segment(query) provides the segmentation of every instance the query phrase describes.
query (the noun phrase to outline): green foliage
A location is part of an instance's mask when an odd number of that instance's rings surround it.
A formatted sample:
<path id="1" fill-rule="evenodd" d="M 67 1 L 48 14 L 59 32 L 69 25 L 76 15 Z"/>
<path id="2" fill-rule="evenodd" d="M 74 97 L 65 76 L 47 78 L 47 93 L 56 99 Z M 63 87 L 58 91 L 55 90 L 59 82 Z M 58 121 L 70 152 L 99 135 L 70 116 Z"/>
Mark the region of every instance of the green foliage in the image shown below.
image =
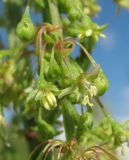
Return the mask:
<path id="1" fill-rule="evenodd" d="M 59 159 L 64 160 L 99 160 L 117 159 L 114 155 L 117 148 L 129 140 L 128 123 L 122 124 L 117 123 L 104 109 L 98 96 L 102 96 L 108 90 L 109 84 L 107 78 L 99 64 L 97 64 L 90 54 L 101 37 L 105 38 L 103 32 L 107 27 L 107 25 L 100 26 L 92 20 L 92 16 L 94 16 L 100 12 L 100 7 L 95 0 L 37 0 L 28 2 L 27 7 L 25 1 L 7 0 L 3 0 L 4 8 L 4 13 L 7 17 L 6 21 L 1 15 L 0 20 L 0 26 L 4 26 L 8 34 L 9 42 L 8 49 L 2 44 L 0 44 L 1 49 L 0 52 L 0 137 L 0 160 L 15 160 L 27 159 L 31 153 L 30 159 L 35 160 L 55 160 Z M 94 120 L 94 108 L 100 106 L 104 114 L 104 118 L 95 125 Z M 7 126 L 4 116 L 4 110 L 12 108 L 14 113 L 11 117 L 10 124 Z M 33 23 L 30 16 L 30 9 L 34 14 L 38 12 L 44 20 L 39 23 Z M 64 126 L 66 141 L 56 140 L 52 140 L 61 133 Z M 123 0 L 113 1 L 120 7 L 128 8 L 128 3 Z M 72 58 L 72 54 L 76 46 L 80 47 L 80 52 L 76 58 Z M 59 120 L 62 115 L 63 120 Z M 23 16 L 21 11 L 24 11 Z M 95 105 L 97 101 L 98 106 Z"/>
<path id="2" fill-rule="evenodd" d="M 93 81 L 95 82 L 93 82 L 97 89 L 97 96 L 101 96 L 106 92 L 109 87 L 109 83 L 106 77 L 101 69 L 100 68 L 97 78 Z"/>
<path id="3" fill-rule="evenodd" d="M 128 10 L 129 10 L 129 1 L 125 0 L 115 0 L 113 1 L 117 4 L 118 8 L 119 9 L 124 8 Z"/>
<path id="4" fill-rule="evenodd" d="M 29 6 L 27 6 L 25 11 L 20 22 L 19 23 L 16 29 L 16 31 L 18 35 L 21 39 L 21 40 L 25 41 L 29 41 L 32 40 L 35 34 L 35 28 L 30 18 L 29 11 Z"/>
<path id="5" fill-rule="evenodd" d="M 72 104 L 71 103 L 71 102 L 66 99 L 64 99 L 61 101 L 61 105 L 63 117 L 64 124 L 66 135 L 66 137 L 68 141 L 73 140 L 71 139 L 75 136 L 75 132 L 76 128 L 79 118 L 79 116 L 76 110 Z"/>

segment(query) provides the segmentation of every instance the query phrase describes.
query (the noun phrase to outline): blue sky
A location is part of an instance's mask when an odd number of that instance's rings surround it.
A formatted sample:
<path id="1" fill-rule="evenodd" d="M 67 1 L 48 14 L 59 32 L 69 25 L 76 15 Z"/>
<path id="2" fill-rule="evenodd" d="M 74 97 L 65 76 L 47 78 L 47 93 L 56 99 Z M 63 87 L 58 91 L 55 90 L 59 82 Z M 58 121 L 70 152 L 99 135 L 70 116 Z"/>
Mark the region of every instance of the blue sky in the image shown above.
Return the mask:
<path id="1" fill-rule="evenodd" d="M 102 11 L 97 18 L 94 19 L 100 24 L 103 24 L 108 23 L 108 27 L 105 33 L 107 37 L 105 40 L 100 40 L 95 49 L 93 53 L 93 55 L 97 62 L 100 63 L 108 78 L 110 82 L 110 88 L 106 95 L 105 95 L 103 99 L 105 100 L 107 106 L 112 113 L 114 117 L 115 117 L 119 120 L 129 119 L 129 12 L 122 10 L 119 16 L 115 16 L 116 7 L 112 2 L 112 0 L 104 1 L 106 0 L 99 0 L 100 3 L 102 7 Z"/>
<path id="2" fill-rule="evenodd" d="M 98 1 L 102 7 L 102 11 L 99 15 L 99 16 L 95 18 L 95 21 L 99 23 L 99 24 L 103 24 L 108 23 L 108 27 L 105 33 L 107 37 L 106 39 L 101 39 L 94 50 L 93 55 L 95 59 L 101 66 L 105 72 L 110 82 L 110 88 L 108 92 L 102 98 L 106 105 L 108 109 L 112 114 L 115 118 L 122 121 L 126 119 L 129 119 L 129 12 L 122 10 L 119 16 L 115 16 L 116 7 L 112 1 L 113 0 L 98 0 Z M 7 41 L 4 30 L 0 28 L 0 38 L 4 37 L 4 41 Z M 2 11 L 1 7 L 2 7 L 0 2 L 0 12 Z M 33 16 L 33 20 L 37 19 Z"/>

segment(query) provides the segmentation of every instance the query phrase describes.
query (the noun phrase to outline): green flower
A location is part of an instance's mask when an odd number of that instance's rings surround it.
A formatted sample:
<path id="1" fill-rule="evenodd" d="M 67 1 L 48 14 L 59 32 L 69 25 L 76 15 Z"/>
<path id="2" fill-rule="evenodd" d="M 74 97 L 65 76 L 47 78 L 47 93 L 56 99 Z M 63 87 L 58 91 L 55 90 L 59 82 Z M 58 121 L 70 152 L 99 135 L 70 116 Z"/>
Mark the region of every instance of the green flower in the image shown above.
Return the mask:
<path id="1" fill-rule="evenodd" d="M 48 82 L 43 88 L 31 89 L 33 88 L 29 89 L 28 94 L 29 92 L 29 94 L 27 98 L 27 102 L 31 101 L 32 100 L 39 101 L 40 103 L 45 109 L 50 110 L 56 107 L 57 107 L 57 103 L 56 96 L 59 91 L 57 87 L 55 85 L 51 84 Z"/>
<path id="2" fill-rule="evenodd" d="M 87 92 L 86 93 L 83 97 L 82 102 L 81 100 L 81 104 L 85 106 L 86 105 L 93 107 L 91 106 L 93 106 L 92 99 L 93 97 L 97 95 L 97 88 L 93 85 L 91 85 L 91 86 L 87 88 Z"/>
<path id="3" fill-rule="evenodd" d="M 56 107 L 57 107 L 57 101 L 55 95 L 51 92 L 47 92 L 49 93 L 45 93 L 47 94 L 41 98 L 40 101 L 41 104 L 45 109 L 50 110 Z"/>

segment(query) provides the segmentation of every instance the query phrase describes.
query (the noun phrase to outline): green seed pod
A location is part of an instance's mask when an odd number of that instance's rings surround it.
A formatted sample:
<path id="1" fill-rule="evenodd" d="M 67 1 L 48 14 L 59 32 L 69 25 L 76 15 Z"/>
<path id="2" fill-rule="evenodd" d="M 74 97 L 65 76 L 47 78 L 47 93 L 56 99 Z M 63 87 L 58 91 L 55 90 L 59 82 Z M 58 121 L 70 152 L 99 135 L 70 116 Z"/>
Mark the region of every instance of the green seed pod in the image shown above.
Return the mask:
<path id="1" fill-rule="evenodd" d="M 71 65 L 72 69 L 73 72 L 74 70 L 74 74 L 77 78 L 82 72 L 83 74 L 83 71 L 81 67 L 79 65 L 74 59 L 70 58 Z"/>
<path id="2" fill-rule="evenodd" d="M 78 29 L 78 27 L 76 23 L 71 23 L 73 24 L 70 24 L 67 30 L 67 34 L 74 37 L 77 37 L 79 32 Z"/>
<path id="3" fill-rule="evenodd" d="M 105 75 L 102 70 L 101 68 L 100 70 L 97 77 L 93 82 L 94 86 L 95 85 L 97 89 L 97 95 L 100 96 L 101 96 L 106 92 L 109 87 L 109 83 Z"/>
<path id="4" fill-rule="evenodd" d="M 82 7 L 82 2 L 81 4 L 80 0 L 61 0 L 57 3 L 59 3 L 59 8 L 61 12 L 69 14 L 68 15 L 68 17 L 72 20 L 76 20 L 74 19 L 80 18 L 81 14 L 80 15 L 80 11 Z"/>
<path id="5" fill-rule="evenodd" d="M 57 80 L 57 78 L 61 75 L 61 71 L 59 66 L 54 56 L 54 51 L 53 51 L 50 58 L 49 67 L 49 78 L 51 78 L 53 80 Z"/>
<path id="6" fill-rule="evenodd" d="M 71 20 L 75 20 L 80 18 L 81 14 L 80 13 L 76 8 L 72 7 L 71 9 L 70 7 L 69 13 L 69 17 Z"/>
<path id="7" fill-rule="evenodd" d="M 68 13 L 69 18 L 73 21 L 80 18 L 81 16 L 81 11 L 83 7 L 82 6 L 82 2 L 81 4 L 80 0 L 72 0 L 72 2 L 70 1 L 73 5 L 70 5 Z"/>
<path id="8" fill-rule="evenodd" d="M 75 89 L 73 93 L 69 95 L 68 94 L 68 99 L 73 103 L 78 103 L 79 100 L 81 96 L 81 94 L 78 89 L 79 88 Z"/>
<path id="9" fill-rule="evenodd" d="M 82 20 L 81 18 L 81 23 L 85 26 L 89 25 L 89 24 L 93 23 L 90 17 L 86 15 L 83 15 Z"/>
<path id="10" fill-rule="evenodd" d="M 82 72 L 83 72 L 82 70 L 76 62 L 76 61 L 71 58 L 67 61 L 62 61 L 61 67 L 62 75 L 62 82 L 61 80 L 62 86 L 68 86 L 74 83 L 72 82 L 75 81 L 77 77 L 79 77 Z"/>
<path id="11" fill-rule="evenodd" d="M 68 11 L 71 6 L 71 1 L 69 0 L 59 0 L 58 2 L 60 11 L 62 12 L 66 12 L 64 13 L 68 12 Z"/>
<path id="12" fill-rule="evenodd" d="M 21 40 L 26 41 L 31 41 L 35 35 L 35 28 L 31 20 L 29 12 L 29 6 L 27 6 L 21 20 L 17 26 L 16 30 L 17 34 Z"/>
<path id="13" fill-rule="evenodd" d="M 73 103 L 77 103 L 76 93 L 75 95 L 74 93 L 69 95 L 68 94 L 68 99 Z"/>

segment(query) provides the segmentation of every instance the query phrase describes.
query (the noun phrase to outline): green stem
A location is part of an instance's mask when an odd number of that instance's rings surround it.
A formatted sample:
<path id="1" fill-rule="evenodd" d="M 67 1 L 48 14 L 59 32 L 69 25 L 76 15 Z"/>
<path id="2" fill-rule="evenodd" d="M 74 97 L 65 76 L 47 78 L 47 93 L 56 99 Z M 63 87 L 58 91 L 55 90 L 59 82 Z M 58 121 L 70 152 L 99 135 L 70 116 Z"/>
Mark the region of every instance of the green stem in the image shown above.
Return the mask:
<path id="1" fill-rule="evenodd" d="M 61 25 L 60 16 L 57 4 L 57 2 L 53 2 L 52 0 L 48 0 L 48 2 L 50 13 L 51 20 L 52 24 L 60 27 L 60 29 L 58 33 L 59 33 L 58 36 L 61 37 L 62 37 L 62 32 Z"/>
<path id="2" fill-rule="evenodd" d="M 64 125 L 65 133 L 67 141 L 70 141 L 74 138 L 77 124 L 78 124 L 79 119 L 79 115 L 77 111 L 70 101 L 65 98 L 60 101 L 60 106 L 62 110 L 63 117 L 63 121 Z"/>
<path id="3" fill-rule="evenodd" d="M 48 0 L 49 7 L 50 11 L 50 13 L 52 24 L 56 25 L 60 25 L 60 18 L 57 5 L 56 3 L 52 2 L 52 0 Z"/>

